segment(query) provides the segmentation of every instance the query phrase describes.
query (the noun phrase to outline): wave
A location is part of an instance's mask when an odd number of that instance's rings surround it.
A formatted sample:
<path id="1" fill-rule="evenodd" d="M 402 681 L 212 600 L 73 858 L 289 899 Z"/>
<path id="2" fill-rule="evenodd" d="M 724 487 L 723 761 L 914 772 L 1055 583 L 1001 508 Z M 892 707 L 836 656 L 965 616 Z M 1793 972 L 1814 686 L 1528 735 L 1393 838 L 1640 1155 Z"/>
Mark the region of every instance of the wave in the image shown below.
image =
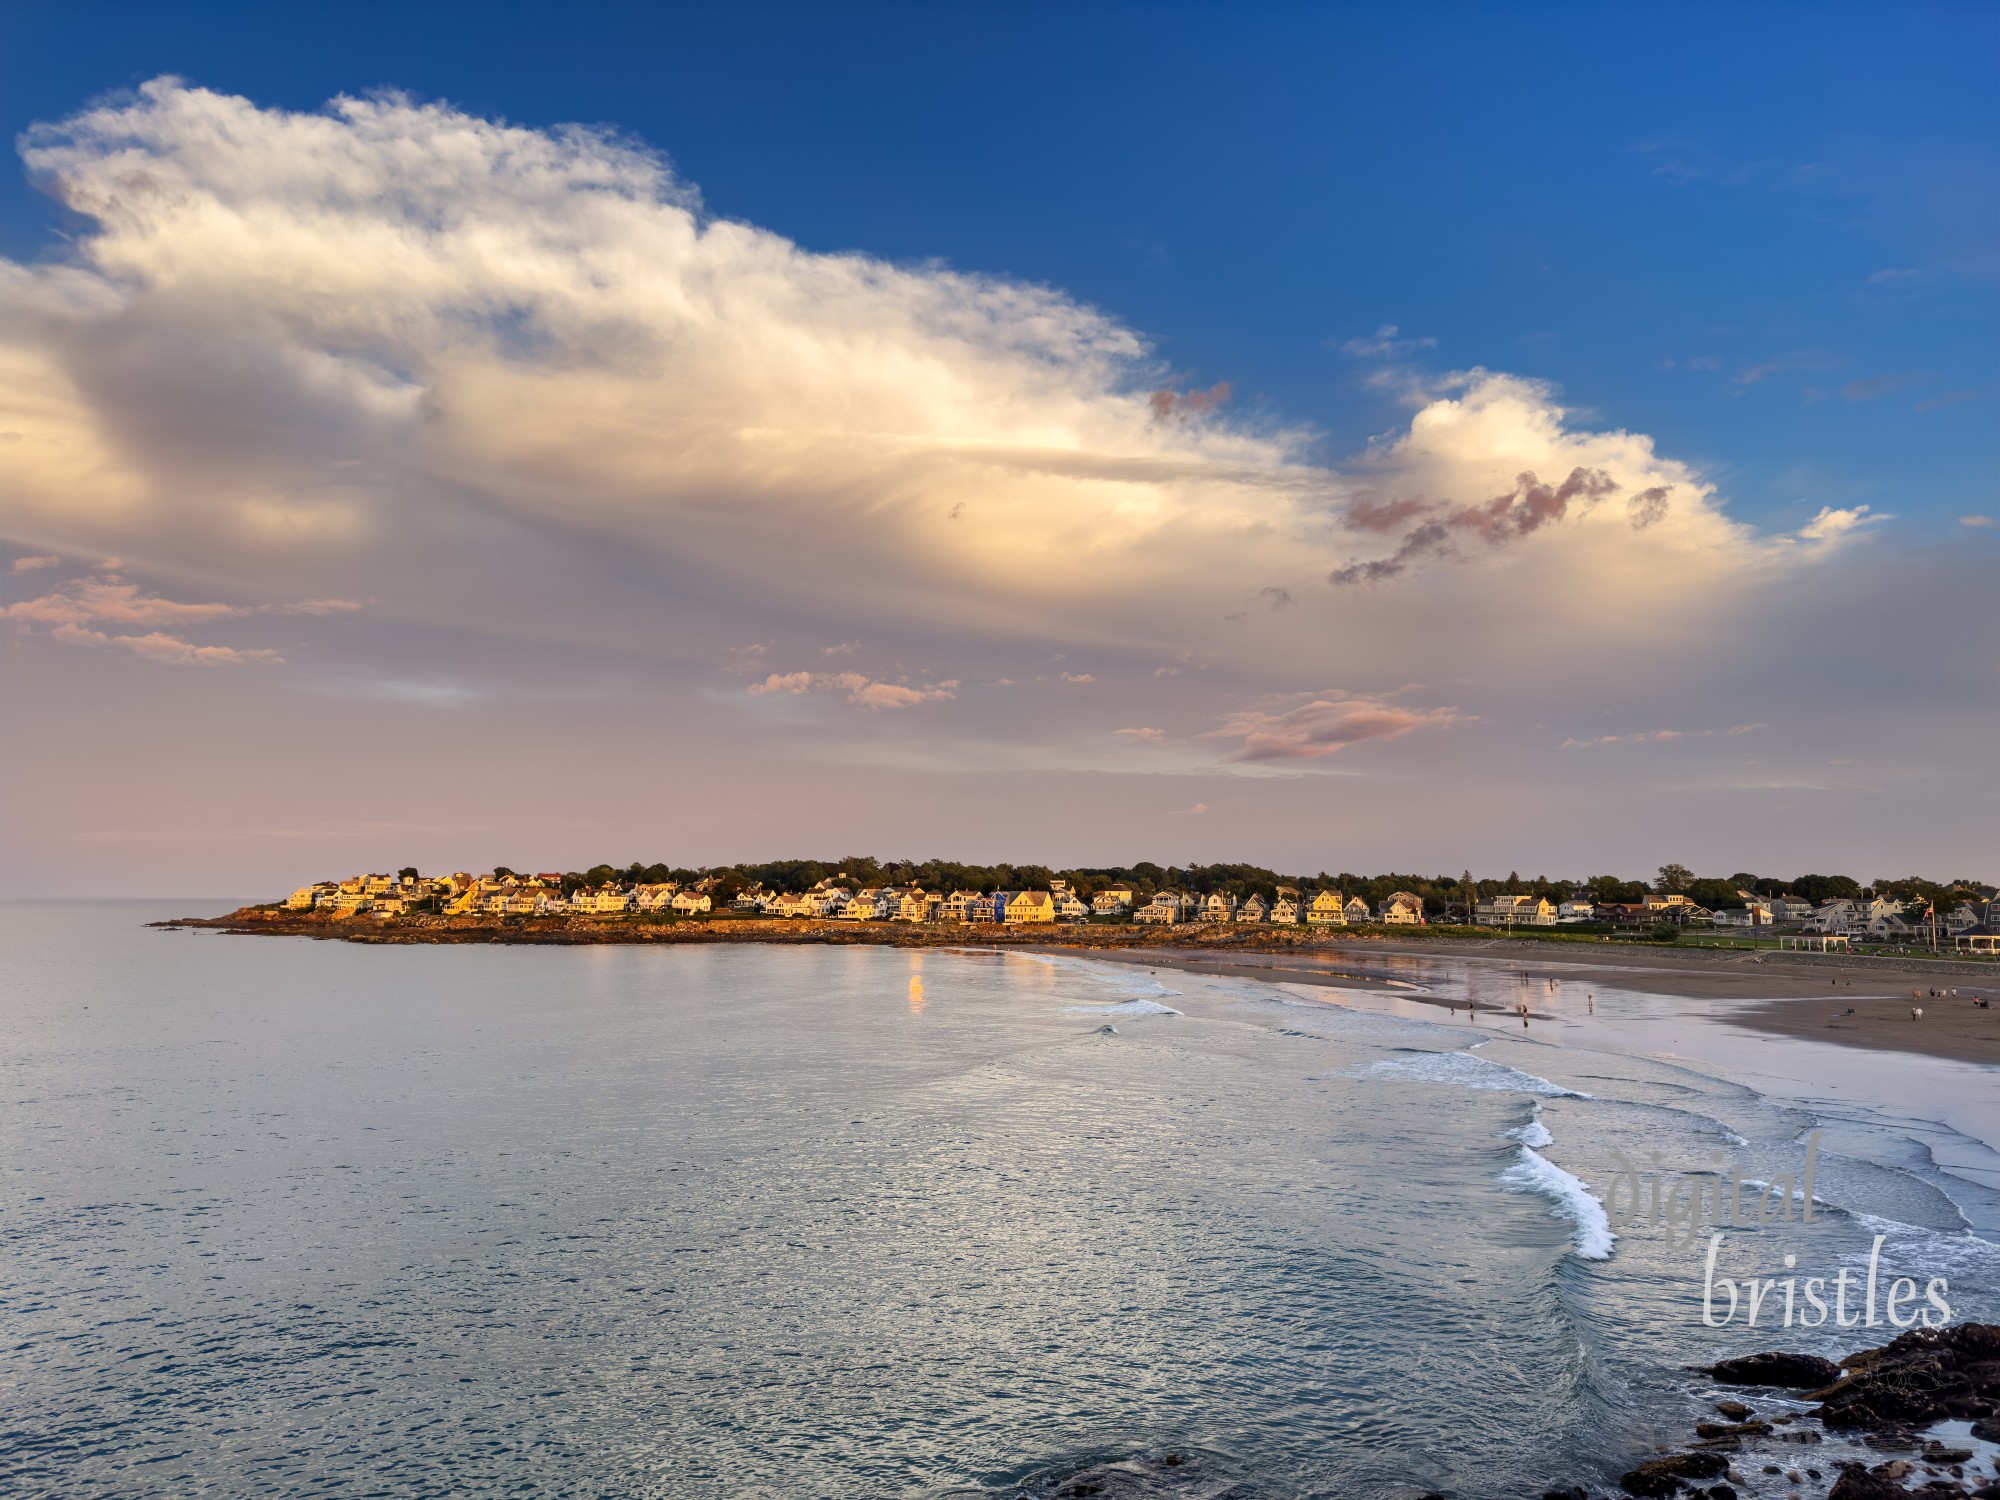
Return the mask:
<path id="1" fill-rule="evenodd" d="M 1573 1225 L 1574 1252 L 1583 1259 L 1604 1260 L 1611 1258 L 1617 1237 L 1611 1229 L 1602 1202 L 1588 1191 L 1586 1184 L 1523 1144 L 1519 1149 L 1517 1162 L 1500 1173 L 1499 1180 L 1512 1190 L 1537 1194 L 1553 1200 L 1552 1217 L 1569 1219 Z"/>
<path id="2" fill-rule="evenodd" d="M 1505 1133 L 1505 1137 L 1513 1140 L 1525 1147 L 1538 1148 L 1553 1144 L 1553 1137 L 1541 1118 L 1541 1107 L 1538 1100 L 1532 1103 L 1533 1114 L 1529 1121 Z"/>
<path id="3" fill-rule="evenodd" d="M 1135 999 L 1126 1001 L 1106 1004 L 1091 1004 L 1066 1007 L 1066 1013 L 1100 1016 L 1125 1016 L 1130 1017 L 1168 1015 L 1180 1015 L 1180 1011 L 1147 999 Z"/>
<path id="4" fill-rule="evenodd" d="M 1559 1086 L 1544 1078 L 1461 1051 L 1436 1052 L 1424 1051 L 1376 1062 L 1366 1070 L 1366 1076 L 1396 1077 L 1425 1082 L 1554 1097 L 1589 1099 L 1591 1095 Z"/>

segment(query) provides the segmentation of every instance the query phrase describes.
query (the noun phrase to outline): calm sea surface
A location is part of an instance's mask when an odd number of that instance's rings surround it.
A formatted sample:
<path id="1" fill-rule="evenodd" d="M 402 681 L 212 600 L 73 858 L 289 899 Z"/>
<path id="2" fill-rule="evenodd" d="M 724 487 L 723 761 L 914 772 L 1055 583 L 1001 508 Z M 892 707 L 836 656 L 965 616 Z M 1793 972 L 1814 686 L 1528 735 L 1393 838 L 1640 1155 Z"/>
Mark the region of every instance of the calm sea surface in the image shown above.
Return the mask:
<path id="1" fill-rule="evenodd" d="M 1728 1158 L 1759 1182 L 1800 1171 L 1815 1126 L 1817 1221 L 1729 1232 L 1717 1274 L 1832 1277 L 1883 1237 L 1882 1275 L 1947 1279 L 1955 1320 L 2000 1315 L 1989 1189 L 1939 1168 L 1933 1144 L 1890 1109 L 1815 1110 L 1693 1066 L 1552 1041 L 1445 1013 L 1389 1014 L 1244 982 L 1032 957 L 851 948 L 379 947 L 145 930 L 175 909 L 121 903 L 0 905 L 0 1492 L 52 1496 L 1017 1496 L 1091 1463 L 1184 1452 L 1205 1493 L 1281 1496 L 1519 1495 L 1618 1472 L 1659 1433 L 1683 1434 L 1701 1402 L 1682 1366 L 1764 1346 L 1843 1351 L 1895 1331 L 1780 1329 L 1701 1325 L 1705 1238 L 1606 1223 L 1599 1205 L 1624 1163 L 1688 1172 Z M 1658 1002 L 1596 990 L 1594 1018 Z"/>

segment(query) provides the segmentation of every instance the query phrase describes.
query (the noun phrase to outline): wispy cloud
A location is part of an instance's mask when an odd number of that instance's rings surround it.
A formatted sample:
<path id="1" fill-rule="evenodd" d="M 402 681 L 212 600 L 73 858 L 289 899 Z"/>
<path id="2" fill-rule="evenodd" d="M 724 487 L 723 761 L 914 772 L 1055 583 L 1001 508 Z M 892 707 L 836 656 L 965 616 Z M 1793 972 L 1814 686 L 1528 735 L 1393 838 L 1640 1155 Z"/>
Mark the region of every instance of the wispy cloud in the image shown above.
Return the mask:
<path id="1" fill-rule="evenodd" d="M 242 649 L 211 645 L 199 645 L 165 632 L 153 631 L 142 634 L 110 634 L 66 622 L 50 630 L 50 638 L 61 644 L 105 647 L 127 651 L 146 660 L 168 666 L 237 665 L 253 664 L 282 665 L 284 659 L 277 652 L 265 649 Z"/>
<path id="2" fill-rule="evenodd" d="M 772 674 L 747 689 L 752 697 L 774 694 L 842 693 L 852 705 L 873 709 L 904 708 L 927 702 L 953 699 L 961 683 L 951 679 L 914 687 L 904 684 L 873 680 L 860 673 L 820 673 L 802 671 L 786 674 Z"/>
<path id="3" fill-rule="evenodd" d="M 1456 708 L 1415 709 L 1398 706 L 1377 698 L 1330 690 L 1284 708 L 1245 710 L 1227 715 L 1217 727 L 1202 734 L 1199 738 L 1237 742 L 1238 748 L 1226 758 L 1231 761 L 1250 763 L 1319 759 L 1364 742 L 1399 738 L 1421 728 L 1449 726 L 1463 721 Z"/>
<path id="4" fill-rule="evenodd" d="M 56 555 L 25 555 L 13 560 L 10 567 L 11 572 L 18 575 L 27 572 L 60 566 L 62 559 Z"/>
<path id="5" fill-rule="evenodd" d="M 1397 325 L 1384 323 L 1371 336 L 1348 339 L 1340 346 L 1342 351 L 1352 357 L 1374 359 L 1396 359 L 1424 350 L 1436 347 L 1437 341 L 1434 337 L 1403 337 Z"/>

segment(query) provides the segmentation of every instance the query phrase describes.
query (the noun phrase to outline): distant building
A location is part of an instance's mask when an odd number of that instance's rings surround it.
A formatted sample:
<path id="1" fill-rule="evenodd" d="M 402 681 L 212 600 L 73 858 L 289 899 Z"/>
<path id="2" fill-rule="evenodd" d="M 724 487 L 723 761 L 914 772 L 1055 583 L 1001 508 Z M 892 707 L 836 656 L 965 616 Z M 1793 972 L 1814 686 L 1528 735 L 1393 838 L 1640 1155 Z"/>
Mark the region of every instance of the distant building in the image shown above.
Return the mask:
<path id="1" fill-rule="evenodd" d="M 1338 890 L 1322 889 L 1314 894 L 1306 909 L 1306 922 L 1310 925 L 1347 925 L 1348 921 L 1346 899 Z M 1364 904 L 1364 921 L 1366 908 Z"/>
<path id="2" fill-rule="evenodd" d="M 1395 892 L 1382 903 L 1380 919 L 1385 925 L 1423 925 L 1425 920 L 1421 898 L 1407 892 Z"/>
<path id="3" fill-rule="evenodd" d="M 1030 923 L 1052 923 L 1056 918 L 1056 908 L 1050 892 L 1030 890 L 1017 893 L 1007 902 L 1004 911 L 1004 921 L 1009 924 Z"/>

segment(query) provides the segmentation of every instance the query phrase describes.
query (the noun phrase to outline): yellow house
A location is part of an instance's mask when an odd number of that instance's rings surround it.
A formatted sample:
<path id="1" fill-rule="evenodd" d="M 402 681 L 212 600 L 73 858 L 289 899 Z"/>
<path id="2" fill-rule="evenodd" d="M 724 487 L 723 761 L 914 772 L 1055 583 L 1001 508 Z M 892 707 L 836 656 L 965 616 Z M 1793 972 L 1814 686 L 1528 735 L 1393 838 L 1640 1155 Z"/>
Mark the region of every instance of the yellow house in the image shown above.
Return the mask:
<path id="1" fill-rule="evenodd" d="M 1014 895 L 1007 905 L 1003 921 L 1010 923 L 1051 923 L 1055 920 L 1056 910 L 1050 893 L 1043 891 L 1023 891 Z"/>
<path id="2" fill-rule="evenodd" d="M 1309 925 L 1345 925 L 1347 921 L 1344 899 L 1338 890 L 1324 889 L 1316 892 L 1307 907 L 1306 920 Z"/>

